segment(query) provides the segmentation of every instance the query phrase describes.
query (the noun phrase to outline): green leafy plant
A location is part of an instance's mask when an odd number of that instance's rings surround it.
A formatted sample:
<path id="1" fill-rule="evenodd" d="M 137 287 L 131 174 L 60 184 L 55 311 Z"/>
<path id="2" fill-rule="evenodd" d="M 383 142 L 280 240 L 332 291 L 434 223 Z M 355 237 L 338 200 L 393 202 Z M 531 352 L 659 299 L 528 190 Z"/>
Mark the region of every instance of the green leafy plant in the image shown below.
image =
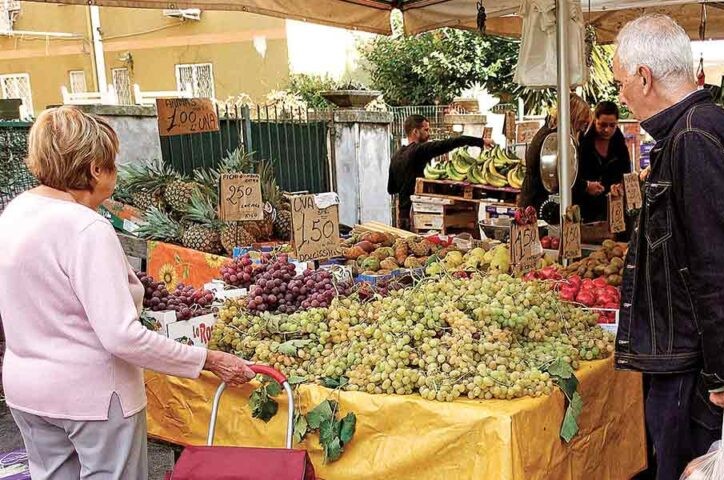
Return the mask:
<path id="1" fill-rule="evenodd" d="M 567 406 L 563 421 L 561 425 L 560 437 L 568 444 L 579 431 L 578 419 L 582 410 L 583 404 L 582 398 L 578 392 L 579 381 L 575 376 L 573 370 L 569 364 L 560 359 L 547 367 L 546 371 L 551 375 L 551 377 L 563 392 L 567 400 Z"/>
<path id="2" fill-rule="evenodd" d="M 296 95 L 304 101 L 309 108 L 320 109 L 330 108 L 330 104 L 321 96 L 321 92 L 337 89 L 339 86 L 338 82 L 331 77 L 326 75 L 292 74 L 287 87 L 287 91 Z"/>

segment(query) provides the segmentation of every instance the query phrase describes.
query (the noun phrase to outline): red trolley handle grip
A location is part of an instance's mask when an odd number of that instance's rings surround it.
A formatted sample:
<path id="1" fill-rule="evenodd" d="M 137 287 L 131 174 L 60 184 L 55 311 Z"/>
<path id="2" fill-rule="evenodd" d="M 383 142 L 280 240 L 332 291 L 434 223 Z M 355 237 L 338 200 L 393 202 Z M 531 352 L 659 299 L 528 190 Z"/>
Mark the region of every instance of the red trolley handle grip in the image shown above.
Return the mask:
<path id="1" fill-rule="evenodd" d="M 253 364 L 248 367 L 254 372 L 261 375 L 265 375 L 277 381 L 280 385 L 288 381 L 287 380 L 286 376 L 281 372 L 269 366 L 263 365 Z"/>

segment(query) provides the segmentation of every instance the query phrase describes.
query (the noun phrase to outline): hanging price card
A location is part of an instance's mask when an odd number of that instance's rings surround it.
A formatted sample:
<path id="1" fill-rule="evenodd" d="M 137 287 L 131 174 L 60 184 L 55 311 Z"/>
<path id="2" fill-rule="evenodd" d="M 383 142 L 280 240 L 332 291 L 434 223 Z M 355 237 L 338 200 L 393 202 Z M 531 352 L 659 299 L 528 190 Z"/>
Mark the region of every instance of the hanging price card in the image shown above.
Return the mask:
<path id="1" fill-rule="evenodd" d="M 263 206 L 259 175 L 249 174 L 221 174 L 219 190 L 219 213 L 221 220 L 228 221 L 238 221 L 263 220 Z"/>
<path id="2" fill-rule="evenodd" d="M 627 174 L 624 174 L 623 181 L 624 179 L 624 185 L 626 204 L 627 209 L 630 210 L 640 209 L 643 203 L 638 174 L 634 173 Z"/>
<path id="3" fill-rule="evenodd" d="M 532 224 L 520 225 L 512 221 L 510 235 L 510 249 L 511 263 L 514 273 L 525 273 L 536 268 L 538 260 L 543 250 L 539 247 L 540 243 L 538 236 L 538 231 L 537 224 Z"/>
<path id="4" fill-rule="evenodd" d="M 303 195 L 290 197 L 292 209 L 293 242 L 296 254 L 296 259 L 301 262 L 338 256 L 342 254 L 339 235 L 339 218 L 337 201 L 330 200 L 332 196 L 326 194 L 318 196 L 310 195 Z"/>
<path id="5" fill-rule="evenodd" d="M 563 233 L 561 245 L 562 253 L 562 257 L 566 259 L 573 259 L 582 257 L 581 245 L 580 210 L 578 206 L 570 206 L 566 214 L 563 218 Z"/>
<path id="6" fill-rule="evenodd" d="M 218 114 L 211 100 L 206 98 L 179 98 L 175 99 L 156 99 L 159 132 L 160 136 L 168 136 L 217 131 L 219 130 Z"/>
<path id="7" fill-rule="evenodd" d="M 626 227 L 624 213 L 624 203 L 623 196 L 619 195 L 615 195 L 608 193 L 608 211 L 609 231 L 612 233 L 617 233 L 625 231 Z"/>

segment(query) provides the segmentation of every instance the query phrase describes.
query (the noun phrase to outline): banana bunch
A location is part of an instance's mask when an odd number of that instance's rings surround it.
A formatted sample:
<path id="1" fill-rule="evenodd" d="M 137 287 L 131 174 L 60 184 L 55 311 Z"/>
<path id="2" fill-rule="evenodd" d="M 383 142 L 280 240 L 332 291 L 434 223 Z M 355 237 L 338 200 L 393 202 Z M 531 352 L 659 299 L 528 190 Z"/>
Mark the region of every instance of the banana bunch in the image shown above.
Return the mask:
<path id="1" fill-rule="evenodd" d="M 428 179 L 446 179 L 454 181 L 468 181 L 473 183 L 501 188 L 510 186 L 517 189 L 521 189 L 525 173 L 525 168 L 521 160 L 515 157 L 511 157 L 508 153 L 496 145 L 493 149 L 483 152 L 479 158 L 472 157 L 465 149 L 459 149 L 453 152 L 449 161 L 442 163 L 432 163 L 427 165 L 424 170 L 424 176 Z"/>

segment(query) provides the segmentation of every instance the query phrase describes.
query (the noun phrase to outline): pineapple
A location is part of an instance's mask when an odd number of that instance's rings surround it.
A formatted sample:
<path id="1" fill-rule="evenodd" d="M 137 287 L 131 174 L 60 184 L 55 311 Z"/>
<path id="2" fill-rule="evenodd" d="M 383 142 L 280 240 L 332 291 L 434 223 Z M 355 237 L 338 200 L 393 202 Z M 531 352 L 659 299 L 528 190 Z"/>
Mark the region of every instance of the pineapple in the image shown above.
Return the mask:
<path id="1" fill-rule="evenodd" d="M 151 240 L 158 240 L 170 243 L 180 243 L 183 232 L 183 226 L 163 211 L 156 207 L 152 207 L 144 214 L 144 219 L 146 223 L 142 225 L 137 229 L 136 233 L 139 237 Z"/>
<path id="2" fill-rule="evenodd" d="M 146 210 L 154 206 L 161 208 L 163 207 L 163 193 L 165 185 L 174 179 L 176 175 L 172 170 L 161 162 L 157 161 L 140 164 L 131 163 L 120 168 L 118 186 L 120 192 L 125 192 L 126 196 L 131 198 L 133 205 L 142 210 Z"/>
<path id="3" fill-rule="evenodd" d="M 186 211 L 195 192 L 199 189 L 199 185 L 195 182 L 189 181 L 183 177 L 179 176 L 167 184 L 163 193 L 163 198 L 167 205 L 175 212 L 181 213 Z"/>
<path id="4" fill-rule="evenodd" d="M 287 241 L 291 239 L 292 229 L 292 215 L 291 211 L 287 210 L 277 210 L 277 214 L 274 220 L 274 236 L 278 239 Z"/>
<path id="5" fill-rule="evenodd" d="M 215 206 L 208 197 L 205 197 L 197 190 L 191 193 L 190 204 L 186 206 L 185 214 L 185 220 L 193 222 L 184 232 L 181 240 L 183 246 L 189 248 L 213 254 L 218 254 L 222 252 L 222 247 L 220 233 L 220 229 L 222 225 L 218 218 Z"/>
<path id="6" fill-rule="evenodd" d="M 231 255 L 235 246 L 250 246 L 256 241 L 255 237 L 246 230 L 241 224 L 241 222 L 228 222 L 221 227 L 220 240 L 225 251 L 230 255 Z"/>

